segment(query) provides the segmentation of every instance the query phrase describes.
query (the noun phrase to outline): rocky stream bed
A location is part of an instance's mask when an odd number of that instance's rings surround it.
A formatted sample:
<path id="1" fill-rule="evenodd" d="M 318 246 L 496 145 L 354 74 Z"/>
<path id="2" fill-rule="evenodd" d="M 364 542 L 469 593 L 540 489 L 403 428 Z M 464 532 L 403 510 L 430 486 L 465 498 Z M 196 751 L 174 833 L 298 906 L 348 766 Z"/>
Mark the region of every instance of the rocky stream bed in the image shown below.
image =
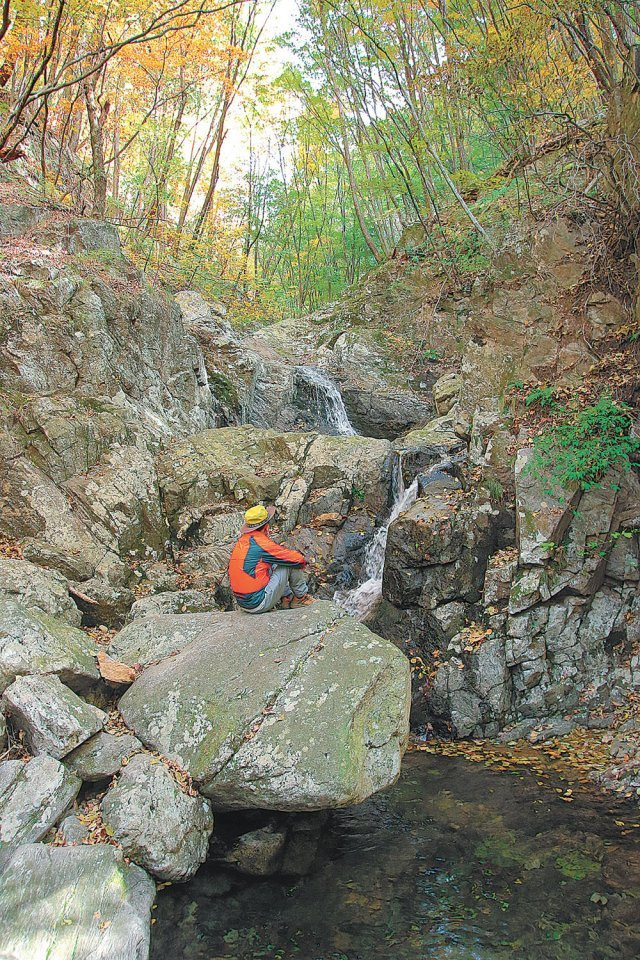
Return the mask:
<path id="1" fill-rule="evenodd" d="M 0 204 L 0 238 L 39 230 L 37 254 L 2 261 L 0 300 L 0 951 L 1 960 L 145 960 L 151 956 L 348 960 L 416 957 L 630 960 L 638 954 L 639 867 L 636 828 L 640 778 L 640 569 L 640 483 L 636 471 L 611 470 L 597 488 L 555 490 L 529 470 L 531 434 L 504 402 L 505 375 L 541 371 L 552 355 L 558 377 L 579 378 L 594 359 L 570 331 L 526 323 L 521 314 L 533 296 L 548 306 L 579 269 L 582 239 L 566 223 L 532 242 L 538 260 L 505 249 L 502 276 L 456 305 L 444 303 L 437 324 L 463 344 L 457 362 L 428 370 L 417 381 L 344 306 L 316 317 L 273 324 L 243 337 L 194 290 L 171 296 L 153 287 L 123 258 L 115 229 L 91 220 L 63 224 Z M 277 505 L 277 534 L 306 554 L 317 601 L 312 607 L 251 617 L 235 609 L 224 571 L 246 507 L 259 500 Z M 460 759 L 413 754 L 400 766 L 411 733 L 424 742 L 552 742 L 581 735 L 591 784 L 555 786 L 542 774 L 497 773 Z M 591 339 L 622 318 L 608 300 L 590 313 Z M 380 295 L 371 290 L 363 318 L 374 317 Z M 506 293 L 517 316 L 505 334 Z M 620 809 L 598 795 L 601 786 L 615 793 Z M 521 287 L 513 286 L 513 262 L 519 257 Z"/>

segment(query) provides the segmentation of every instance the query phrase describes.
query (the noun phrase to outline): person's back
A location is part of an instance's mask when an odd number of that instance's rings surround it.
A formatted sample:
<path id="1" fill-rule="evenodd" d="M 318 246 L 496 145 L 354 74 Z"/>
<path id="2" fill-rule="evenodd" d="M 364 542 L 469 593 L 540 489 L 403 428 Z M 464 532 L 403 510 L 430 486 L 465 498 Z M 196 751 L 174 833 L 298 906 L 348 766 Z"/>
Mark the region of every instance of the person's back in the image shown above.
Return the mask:
<path id="1" fill-rule="evenodd" d="M 239 606 L 250 613 L 260 613 L 273 609 L 280 600 L 285 607 L 303 605 L 313 602 L 310 596 L 304 571 L 307 561 L 301 552 L 282 546 L 270 538 L 268 525 L 275 513 L 275 507 L 266 508 L 260 505 L 246 511 L 244 525 L 239 539 L 233 549 L 228 568 L 230 585 Z"/>

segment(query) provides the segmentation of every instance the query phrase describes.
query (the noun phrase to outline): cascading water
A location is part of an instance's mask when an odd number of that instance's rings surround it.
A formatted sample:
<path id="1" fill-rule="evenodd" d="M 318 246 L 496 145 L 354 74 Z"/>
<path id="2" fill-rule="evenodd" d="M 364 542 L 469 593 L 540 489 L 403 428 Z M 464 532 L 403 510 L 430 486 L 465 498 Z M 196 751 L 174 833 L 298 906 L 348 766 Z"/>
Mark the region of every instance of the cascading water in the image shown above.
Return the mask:
<path id="1" fill-rule="evenodd" d="M 298 389 L 306 392 L 314 407 L 319 421 L 324 424 L 335 434 L 349 436 L 356 436 L 357 432 L 350 422 L 339 388 L 327 375 L 315 367 L 307 366 L 296 367 L 296 385 Z"/>
<path id="2" fill-rule="evenodd" d="M 361 583 L 350 591 L 337 591 L 334 595 L 334 600 L 350 614 L 362 620 L 374 609 L 381 597 L 385 555 L 388 533 L 391 524 L 416 501 L 418 493 L 418 479 L 416 478 L 409 487 L 405 489 L 402 467 L 402 455 L 400 454 L 396 463 L 393 475 L 393 504 L 388 518 L 385 524 L 376 530 L 365 551 Z"/>

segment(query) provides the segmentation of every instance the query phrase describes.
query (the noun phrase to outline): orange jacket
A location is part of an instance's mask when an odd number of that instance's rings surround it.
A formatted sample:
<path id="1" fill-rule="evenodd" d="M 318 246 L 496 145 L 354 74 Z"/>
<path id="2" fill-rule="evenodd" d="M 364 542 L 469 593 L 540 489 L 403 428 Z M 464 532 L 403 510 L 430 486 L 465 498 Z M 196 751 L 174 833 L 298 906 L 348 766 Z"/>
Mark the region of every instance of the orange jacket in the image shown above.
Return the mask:
<path id="1" fill-rule="evenodd" d="M 302 553 L 279 545 L 270 538 L 266 527 L 242 535 L 235 545 L 231 555 L 228 567 L 230 586 L 240 606 L 251 609 L 257 607 L 263 600 L 266 586 L 270 580 L 272 564 L 299 567 L 304 567 L 307 563 Z"/>

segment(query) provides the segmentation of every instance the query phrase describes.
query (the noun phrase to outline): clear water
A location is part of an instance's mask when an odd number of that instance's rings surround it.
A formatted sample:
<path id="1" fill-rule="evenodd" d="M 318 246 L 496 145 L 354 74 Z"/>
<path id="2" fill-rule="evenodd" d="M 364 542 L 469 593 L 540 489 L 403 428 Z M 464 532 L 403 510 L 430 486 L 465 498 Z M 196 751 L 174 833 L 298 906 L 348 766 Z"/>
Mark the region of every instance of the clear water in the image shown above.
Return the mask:
<path id="1" fill-rule="evenodd" d="M 227 876 L 206 865 L 189 885 L 171 887 L 160 892 L 152 938 L 152 960 L 259 960 L 592 960 L 636 960 L 640 955 L 640 845 L 631 807 L 617 806 L 609 799 L 575 786 L 573 803 L 562 802 L 555 783 L 529 771 L 501 772 L 457 758 L 412 754 L 406 758 L 401 779 L 394 788 L 356 808 L 334 813 L 324 829 L 321 850 L 314 872 L 301 880 L 233 878 L 230 890 Z"/>

